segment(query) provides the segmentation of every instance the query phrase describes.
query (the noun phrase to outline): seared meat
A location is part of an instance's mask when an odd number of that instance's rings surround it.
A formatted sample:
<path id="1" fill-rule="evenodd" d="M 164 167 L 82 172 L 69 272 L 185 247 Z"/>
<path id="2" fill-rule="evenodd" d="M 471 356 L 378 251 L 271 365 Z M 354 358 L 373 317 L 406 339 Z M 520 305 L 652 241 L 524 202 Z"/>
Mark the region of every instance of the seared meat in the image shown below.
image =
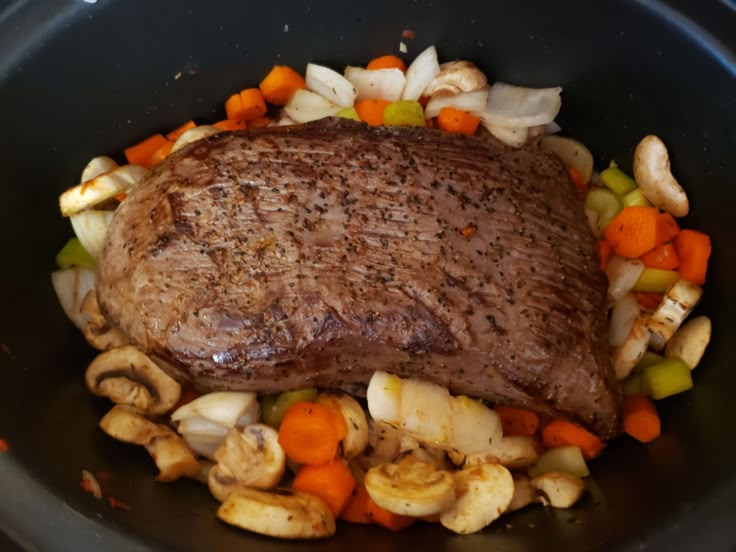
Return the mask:
<path id="1" fill-rule="evenodd" d="M 305 125 L 220 134 L 187 147 L 156 167 L 117 209 L 99 262 L 97 291 L 100 307 L 111 324 L 125 332 L 136 345 L 167 366 L 176 378 L 193 382 L 202 389 L 247 389 L 271 392 L 310 386 L 341 388 L 360 393 L 376 369 L 442 383 L 453 392 L 532 409 L 578 422 L 607 439 L 619 432 L 620 396 L 607 351 L 606 282 L 581 204 L 560 161 L 532 147 L 512 149 L 491 138 L 471 138 L 415 128 L 372 128 L 346 121 L 323 121 Z"/>

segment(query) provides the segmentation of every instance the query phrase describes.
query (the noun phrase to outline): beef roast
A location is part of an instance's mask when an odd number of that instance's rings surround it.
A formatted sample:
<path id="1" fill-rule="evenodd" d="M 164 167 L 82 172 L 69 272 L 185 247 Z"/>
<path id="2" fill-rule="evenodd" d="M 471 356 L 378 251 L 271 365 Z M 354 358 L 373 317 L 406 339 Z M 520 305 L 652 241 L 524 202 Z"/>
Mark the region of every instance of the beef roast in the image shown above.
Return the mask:
<path id="1" fill-rule="evenodd" d="M 470 138 L 422 128 L 370 128 L 354 122 L 329 120 L 304 125 L 219 134 L 184 148 L 156 167 L 122 203 L 115 214 L 99 261 L 97 294 L 102 311 L 111 323 L 181 380 L 191 381 L 201 389 L 236 389 L 272 392 L 309 386 L 341 388 L 361 394 L 375 369 L 429 379 L 459 393 L 535 410 L 580 423 L 606 439 L 619 432 L 620 395 L 607 352 L 606 282 L 583 208 L 560 161 L 534 147 L 510 148 L 491 138 Z"/>

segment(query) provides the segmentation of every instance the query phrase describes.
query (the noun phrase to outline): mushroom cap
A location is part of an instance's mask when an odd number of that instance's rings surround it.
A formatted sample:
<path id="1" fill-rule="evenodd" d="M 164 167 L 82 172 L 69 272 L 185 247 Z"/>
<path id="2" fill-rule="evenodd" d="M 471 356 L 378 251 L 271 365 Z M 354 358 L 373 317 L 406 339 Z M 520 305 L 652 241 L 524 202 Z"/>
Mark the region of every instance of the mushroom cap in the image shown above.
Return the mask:
<path id="1" fill-rule="evenodd" d="M 232 474 L 237 484 L 249 487 L 266 489 L 275 487 L 279 482 L 285 470 L 286 455 L 278 442 L 278 432 L 272 427 L 262 424 L 255 424 L 244 427 L 241 432 L 237 428 L 230 429 L 222 443 L 213 456 L 218 462 L 218 466 L 224 466 L 228 472 Z"/>

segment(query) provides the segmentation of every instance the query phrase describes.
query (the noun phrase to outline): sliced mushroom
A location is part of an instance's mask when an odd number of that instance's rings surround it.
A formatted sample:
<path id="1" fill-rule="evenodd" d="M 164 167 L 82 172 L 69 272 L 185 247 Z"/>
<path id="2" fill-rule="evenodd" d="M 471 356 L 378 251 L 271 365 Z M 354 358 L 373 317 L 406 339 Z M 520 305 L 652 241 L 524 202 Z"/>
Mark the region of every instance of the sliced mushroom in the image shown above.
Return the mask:
<path id="1" fill-rule="evenodd" d="M 133 346 L 127 345 L 109 350 L 97 356 L 87 369 L 85 378 L 88 389 L 95 395 L 109 397 L 114 403 L 130 405 L 147 414 L 154 415 L 164 414 L 173 408 L 180 398 L 180 385 L 159 368 L 152 360 Z"/>
<path id="2" fill-rule="evenodd" d="M 536 498 L 536 490 L 532 487 L 530 478 L 522 474 L 513 474 L 514 488 L 514 494 L 509 504 L 506 509 L 506 512 L 512 512 L 521 509 L 534 502 Z"/>
<path id="3" fill-rule="evenodd" d="M 430 83 L 424 91 L 424 95 L 434 97 L 455 95 L 462 92 L 469 92 L 481 89 L 486 86 L 488 82 L 485 74 L 471 61 L 459 61 L 447 62 L 440 65 L 440 72 Z"/>
<path id="4" fill-rule="evenodd" d="M 397 464 L 386 464 L 372 468 L 367 472 L 364 482 L 368 493 L 377 505 L 396 514 L 420 517 L 439 513 L 451 506 L 455 499 L 455 483 L 451 471 L 437 470 L 433 465 L 419 461 L 408 455 Z"/>
<path id="5" fill-rule="evenodd" d="M 117 405 L 100 420 L 100 428 L 112 437 L 120 441 L 133 444 L 143 445 L 151 455 L 160 471 L 158 479 L 162 481 L 172 481 L 182 476 L 195 477 L 199 474 L 200 468 L 199 463 L 181 438 L 168 426 L 158 424 L 146 418 L 132 407 L 125 405 Z"/>
<path id="6" fill-rule="evenodd" d="M 650 316 L 647 322 L 647 327 L 653 336 L 649 345 L 656 350 L 661 350 L 699 301 L 702 295 L 702 288 L 685 280 L 679 279 L 668 289 L 656 310 Z"/>
<path id="7" fill-rule="evenodd" d="M 528 436 L 505 436 L 498 440 L 487 452 L 478 454 L 468 455 L 465 460 L 465 467 L 480 465 L 486 463 L 497 463 L 502 465 L 509 469 L 526 469 L 535 463 L 539 456 L 533 439 Z"/>
<path id="8" fill-rule="evenodd" d="M 59 199 L 61 214 L 66 217 L 99 204 L 121 193 L 126 192 L 138 183 L 149 170 L 139 165 L 124 165 L 103 173 L 88 181 L 82 183 L 63 192 Z"/>
<path id="9" fill-rule="evenodd" d="M 634 154 L 633 169 L 635 179 L 647 199 L 653 204 L 677 217 L 683 217 L 689 213 L 689 203 L 686 193 L 671 173 L 670 160 L 666 146 L 658 136 L 648 135 L 638 144 Z"/>
<path id="10" fill-rule="evenodd" d="M 699 316 L 692 319 L 681 326 L 669 340 L 665 348 L 665 356 L 668 358 L 679 358 L 685 362 L 691 370 L 697 366 L 702 358 L 711 339 L 712 327 L 710 319 L 706 316 Z"/>
<path id="11" fill-rule="evenodd" d="M 207 475 L 207 484 L 212 495 L 220 502 L 224 502 L 230 494 L 237 486 L 237 482 L 234 474 L 223 464 L 218 463 L 211 467 Z"/>
<path id="12" fill-rule="evenodd" d="M 91 290 L 86 295 L 80 307 L 80 312 L 88 316 L 89 321 L 83 329 L 83 333 L 88 343 L 93 347 L 99 350 L 103 351 L 126 345 L 128 341 L 126 336 L 116 328 L 110 327 L 103 315 L 100 312 L 95 291 Z"/>
<path id="13" fill-rule="evenodd" d="M 342 441 L 342 452 L 345 459 L 349 460 L 362 453 L 368 444 L 368 422 L 364 411 L 360 404 L 353 398 L 347 394 L 335 392 L 323 392 L 318 395 L 315 402 L 327 406 L 334 408 L 340 412 L 345 419 L 348 428 L 346 437 Z"/>
<path id="14" fill-rule="evenodd" d="M 499 517 L 508 507 L 514 495 L 514 482 L 509 470 L 497 464 L 482 464 L 456 472 L 454 476 L 457 494 L 457 499 L 452 506 L 440 514 L 440 521 L 443 526 L 459 534 L 473 533 L 482 529 Z"/>
<path id="15" fill-rule="evenodd" d="M 285 469 L 285 454 L 278 442 L 278 432 L 273 428 L 264 424 L 255 424 L 245 427 L 241 431 L 235 428 L 230 429 L 225 439 L 215 453 L 214 458 L 232 474 L 237 484 L 249 487 L 266 489 L 275 487 L 283 476 Z"/>
<path id="16" fill-rule="evenodd" d="M 537 501 L 556 508 L 569 508 L 579 500 L 583 493 L 585 486 L 584 481 L 579 477 L 563 472 L 549 472 L 533 478 L 531 481 L 531 486 L 540 492 Z"/>
<path id="17" fill-rule="evenodd" d="M 325 503 L 317 497 L 288 489 L 281 489 L 271 492 L 239 487 L 229 494 L 217 511 L 217 517 L 227 523 L 259 534 L 286 539 L 312 539 L 328 537 L 334 534 L 336 529 L 334 517 Z"/>

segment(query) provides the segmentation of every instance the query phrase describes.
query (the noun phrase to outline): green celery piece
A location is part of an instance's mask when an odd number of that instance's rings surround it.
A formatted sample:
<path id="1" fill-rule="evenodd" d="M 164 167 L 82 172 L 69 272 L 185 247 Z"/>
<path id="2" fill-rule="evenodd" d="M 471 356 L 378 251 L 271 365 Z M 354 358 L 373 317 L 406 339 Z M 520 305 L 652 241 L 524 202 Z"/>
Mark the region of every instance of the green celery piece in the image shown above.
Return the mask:
<path id="1" fill-rule="evenodd" d="M 636 182 L 617 167 L 610 167 L 600 173 L 600 180 L 619 197 L 624 196 L 637 188 Z"/>
<path id="2" fill-rule="evenodd" d="M 643 374 L 643 382 L 645 391 L 655 400 L 659 400 L 690 389 L 693 387 L 693 382 L 690 368 L 680 358 L 673 358 L 651 365 L 644 369 Z"/>
<path id="3" fill-rule="evenodd" d="M 59 267 L 63 269 L 69 268 L 74 266 L 82 268 L 94 269 L 96 265 L 96 261 L 82 245 L 78 238 L 74 237 L 69 240 L 59 252 L 56 257 L 56 262 Z"/>
<path id="4" fill-rule="evenodd" d="M 643 375 L 639 373 L 632 372 L 627 378 L 622 381 L 622 391 L 624 396 L 627 397 L 644 393 L 643 384 Z"/>
<path id="5" fill-rule="evenodd" d="M 345 107 L 339 111 L 334 115 L 337 117 L 344 118 L 354 120 L 360 122 L 360 118 L 357 112 L 354 107 Z"/>
<path id="6" fill-rule="evenodd" d="M 640 372 L 649 366 L 656 364 L 665 360 L 664 357 L 652 351 L 647 350 L 639 361 L 633 369 L 632 372 Z"/>
<path id="7" fill-rule="evenodd" d="M 303 389 L 268 395 L 262 397 L 261 402 L 262 418 L 264 423 L 275 428 L 279 427 L 286 411 L 294 404 L 298 402 L 312 402 L 316 398 L 317 392 L 313 387 Z"/>
<path id="8" fill-rule="evenodd" d="M 622 198 L 623 205 L 626 207 L 628 206 L 632 206 L 651 207 L 652 205 L 645 196 L 641 189 L 637 187 L 637 188 L 626 194 Z"/>
<path id="9" fill-rule="evenodd" d="M 679 277 L 677 272 L 668 270 L 649 268 L 645 268 L 640 277 L 634 285 L 631 291 L 638 292 L 646 292 L 665 293 L 669 288 Z"/>
<path id="10" fill-rule="evenodd" d="M 590 473 L 580 448 L 576 446 L 564 446 L 547 449 L 538 459 L 535 464 L 528 469 L 528 475 L 532 478 L 542 474 L 555 471 L 567 473 L 580 477 L 586 477 Z"/>
<path id="11" fill-rule="evenodd" d="M 596 237 L 601 237 L 606 227 L 621 210 L 623 206 L 621 199 L 608 189 L 602 188 L 593 188 L 588 193 L 585 200 L 585 208 L 594 212 L 597 216 L 592 228 Z"/>
<path id="12" fill-rule="evenodd" d="M 400 100 L 389 104 L 385 108 L 383 115 L 384 119 L 384 125 L 391 126 L 425 126 L 426 124 L 423 108 L 419 102 L 414 100 Z"/>

